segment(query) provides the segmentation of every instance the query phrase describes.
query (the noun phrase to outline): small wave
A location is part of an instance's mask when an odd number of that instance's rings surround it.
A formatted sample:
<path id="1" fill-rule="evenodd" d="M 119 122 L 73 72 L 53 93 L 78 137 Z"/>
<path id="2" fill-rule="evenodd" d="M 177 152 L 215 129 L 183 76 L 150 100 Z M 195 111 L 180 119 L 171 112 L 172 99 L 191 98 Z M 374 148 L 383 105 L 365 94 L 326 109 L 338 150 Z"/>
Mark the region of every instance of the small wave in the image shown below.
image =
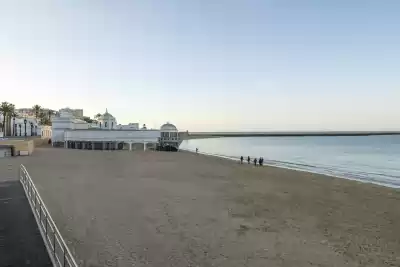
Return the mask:
<path id="1" fill-rule="evenodd" d="M 370 183 L 393 188 L 400 188 L 400 176 L 383 173 L 372 172 L 351 170 L 342 167 L 326 165 L 314 165 L 303 163 L 284 161 L 269 159 L 265 159 L 265 166 L 271 166 L 288 169 L 300 171 L 304 171 L 314 173 L 321 174 L 329 176 Z M 240 156 L 236 156 L 220 154 L 216 153 L 198 152 L 200 154 L 218 157 L 236 161 L 240 158 Z M 195 152 L 195 150 L 187 149 L 180 149 L 182 150 L 191 152 Z M 250 157 L 253 159 L 255 157 Z"/>

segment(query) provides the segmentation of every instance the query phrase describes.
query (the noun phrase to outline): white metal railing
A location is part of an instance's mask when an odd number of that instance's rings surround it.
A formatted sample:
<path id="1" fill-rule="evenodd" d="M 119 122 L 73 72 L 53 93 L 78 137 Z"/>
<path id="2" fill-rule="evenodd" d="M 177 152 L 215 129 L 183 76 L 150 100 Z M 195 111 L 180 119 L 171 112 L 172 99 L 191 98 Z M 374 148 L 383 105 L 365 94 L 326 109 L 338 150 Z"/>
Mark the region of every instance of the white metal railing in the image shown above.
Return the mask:
<path id="1" fill-rule="evenodd" d="M 19 178 L 24 189 L 40 231 L 54 267 L 78 267 L 78 266 L 62 237 L 36 188 L 30 176 L 25 167 L 21 163 L 19 170 Z"/>

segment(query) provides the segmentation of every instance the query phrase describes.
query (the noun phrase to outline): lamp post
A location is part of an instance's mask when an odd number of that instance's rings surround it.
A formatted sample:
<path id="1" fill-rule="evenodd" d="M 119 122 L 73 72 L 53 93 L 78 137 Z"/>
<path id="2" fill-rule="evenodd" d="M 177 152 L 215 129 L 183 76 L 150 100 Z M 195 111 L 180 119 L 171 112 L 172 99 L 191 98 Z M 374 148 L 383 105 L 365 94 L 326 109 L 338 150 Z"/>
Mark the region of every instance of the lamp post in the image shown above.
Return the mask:
<path id="1" fill-rule="evenodd" d="M 31 135 L 32 137 L 33 135 L 33 124 L 34 123 L 30 122 L 31 132 L 30 131 Z"/>
<path id="2" fill-rule="evenodd" d="M 23 136 L 21 134 L 21 127 L 22 129 L 21 125 L 22 127 L 21 123 L 17 124 L 19 125 L 19 136 Z"/>
<path id="3" fill-rule="evenodd" d="M 37 136 L 37 125 L 35 125 L 35 136 Z"/>
<path id="4" fill-rule="evenodd" d="M 17 135 L 15 129 L 16 131 L 15 118 L 15 114 L 13 117 L 13 135 L 16 136 Z"/>
<path id="5" fill-rule="evenodd" d="M 25 133 L 25 138 L 27 135 L 26 127 L 27 121 L 26 117 L 24 120 L 24 123 L 25 127 L 24 125 Z"/>

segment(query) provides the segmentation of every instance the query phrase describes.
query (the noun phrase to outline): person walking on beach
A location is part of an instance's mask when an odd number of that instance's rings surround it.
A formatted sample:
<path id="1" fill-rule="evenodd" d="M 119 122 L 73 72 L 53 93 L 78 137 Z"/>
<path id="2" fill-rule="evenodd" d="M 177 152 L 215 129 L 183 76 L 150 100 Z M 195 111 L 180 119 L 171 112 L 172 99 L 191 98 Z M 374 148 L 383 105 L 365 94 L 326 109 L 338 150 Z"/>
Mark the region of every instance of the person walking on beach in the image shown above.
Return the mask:
<path id="1" fill-rule="evenodd" d="M 196 148 L 196 155 L 198 152 L 198 148 Z"/>
<path id="2" fill-rule="evenodd" d="M 248 156 L 247 161 L 249 165 L 250 163 L 250 156 Z"/>
<path id="3" fill-rule="evenodd" d="M 260 157 L 259 161 L 259 165 L 262 166 L 263 166 L 264 159 L 262 158 L 264 157 Z"/>
<path id="4" fill-rule="evenodd" d="M 254 158 L 253 163 L 254 161 L 254 166 L 257 166 L 257 158 Z"/>
<path id="5" fill-rule="evenodd" d="M 240 158 L 240 163 L 243 164 L 243 159 L 244 159 L 242 155 Z"/>

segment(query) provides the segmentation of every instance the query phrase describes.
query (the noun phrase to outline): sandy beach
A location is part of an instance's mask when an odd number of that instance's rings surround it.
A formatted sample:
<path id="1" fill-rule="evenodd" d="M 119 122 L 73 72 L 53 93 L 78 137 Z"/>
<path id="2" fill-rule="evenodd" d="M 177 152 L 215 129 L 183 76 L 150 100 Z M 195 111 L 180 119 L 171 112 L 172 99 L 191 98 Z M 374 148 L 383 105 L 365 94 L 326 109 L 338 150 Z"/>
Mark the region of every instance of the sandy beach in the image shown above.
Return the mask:
<path id="1" fill-rule="evenodd" d="M 14 166 L 21 162 L 26 166 L 60 230 L 81 266 L 125 266 L 180 267 L 195 266 L 242 267 L 288 266 L 292 267 L 315 266 L 400 266 L 400 190 L 308 173 L 270 167 L 256 167 L 223 159 L 184 152 L 173 153 L 161 152 L 111 152 L 38 148 L 32 156 L 13 160 Z"/>

